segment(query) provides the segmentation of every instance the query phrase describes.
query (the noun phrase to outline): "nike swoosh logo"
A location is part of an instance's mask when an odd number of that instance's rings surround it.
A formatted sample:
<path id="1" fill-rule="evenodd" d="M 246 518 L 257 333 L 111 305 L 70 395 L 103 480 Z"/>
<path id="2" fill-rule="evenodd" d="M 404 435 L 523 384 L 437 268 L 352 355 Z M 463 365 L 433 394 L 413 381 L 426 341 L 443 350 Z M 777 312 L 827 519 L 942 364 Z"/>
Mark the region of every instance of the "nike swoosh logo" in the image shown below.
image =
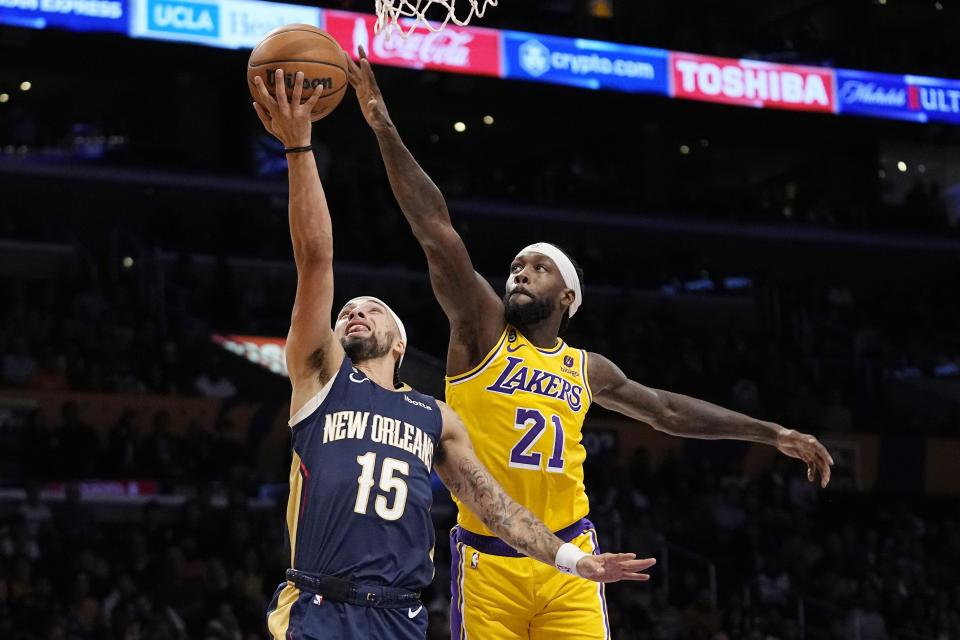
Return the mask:
<path id="1" fill-rule="evenodd" d="M 414 618 L 419 614 L 423 607 L 422 603 L 420 606 L 418 606 L 416 610 L 410 609 L 408 611 L 408 618 L 412 619 Z"/>
<path id="2" fill-rule="evenodd" d="M 520 344 L 513 347 L 512 347 L 508 345 L 506 348 L 507 351 L 511 353 L 516 351 L 528 345 L 524 344 Z"/>

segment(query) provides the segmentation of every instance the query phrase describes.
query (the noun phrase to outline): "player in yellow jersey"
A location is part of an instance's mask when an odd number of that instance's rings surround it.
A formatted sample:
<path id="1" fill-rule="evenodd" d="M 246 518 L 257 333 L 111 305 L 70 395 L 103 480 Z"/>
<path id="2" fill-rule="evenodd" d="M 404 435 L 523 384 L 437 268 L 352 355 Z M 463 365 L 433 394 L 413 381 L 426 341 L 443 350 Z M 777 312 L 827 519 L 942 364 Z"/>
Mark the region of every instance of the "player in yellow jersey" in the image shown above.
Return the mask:
<path id="1" fill-rule="evenodd" d="M 828 484 L 832 458 L 814 437 L 679 394 L 648 388 L 630 379 L 606 357 L 568 346 L 557 336 L 582 303 L 581 272 L 567 255 L 552 244 L 538 243 L 524 248 L 511 260 L 504 297 L 498 296 L 485 279 L 474 271 L 468 252 L 452 224 L 442 195 L 405 147 L 391 121 L 368 61 L 362 51 L 360 64 L 351 64 L 348 76 L 357 93 L 366 120 L 376 134 L 395 197 L 427 257 L 433 290 L 450 322 L 451 331 L 447 361 L 447 402 L 463 419 L 481 461 L 514 499 L 525 505 L 563 539 L 592 554 L 598 551 L 583 482 L 584 449 L 580 442 L 584 415 L 593 401 L 671 435 L 706 439 L 741 439 L 768 444 L 807 463 L 809 479 Z M 494 536 L 473 513 L 459 503 L 458 525 L 452 532 L 452 637 L 482 640 L 609 638 L 603 587 L 548 572 Z"/>

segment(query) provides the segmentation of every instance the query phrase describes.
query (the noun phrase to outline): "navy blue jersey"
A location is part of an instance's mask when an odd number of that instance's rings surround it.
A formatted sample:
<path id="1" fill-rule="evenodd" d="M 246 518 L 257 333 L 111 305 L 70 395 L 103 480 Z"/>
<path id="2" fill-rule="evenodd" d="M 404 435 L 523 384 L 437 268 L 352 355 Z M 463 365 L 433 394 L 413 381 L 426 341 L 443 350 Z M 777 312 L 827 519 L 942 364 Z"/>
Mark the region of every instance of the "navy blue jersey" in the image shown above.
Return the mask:
<path id="1" fill-rule="evenodd" d="M 434 530 L 429 511 L 432 503 L 431 472 L 434 453 L 442 431 L 442 415 L 434 398 L 409 389 L 392 392 L 372 382 L 346 356 L 338 372 L 311 401 L 292 418 L 292 460 L 287 518 L 293 568 L 301 571 L 331 575 L 356 582 L 380 584 L 420 591 L 432 581 Z"/>

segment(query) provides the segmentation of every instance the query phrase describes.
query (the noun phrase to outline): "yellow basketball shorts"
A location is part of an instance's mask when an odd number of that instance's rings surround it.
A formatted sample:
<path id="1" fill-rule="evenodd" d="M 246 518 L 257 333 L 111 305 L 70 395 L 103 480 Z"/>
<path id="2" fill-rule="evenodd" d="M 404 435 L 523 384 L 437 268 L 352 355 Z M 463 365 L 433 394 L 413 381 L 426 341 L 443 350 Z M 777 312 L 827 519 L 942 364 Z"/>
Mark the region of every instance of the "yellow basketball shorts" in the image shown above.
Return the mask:
<path id="1" fill-rule="evenodd" d="M 555 568 L 519 554 L 500 539 L 476 534 L 457 526 L 451 530 L 452 564 L 451 637 L 456 640 L 559 640 L 610 639 L 610 632 L 603 584 L 561 573 Z M 599 554 L 594 525 L 585 518 L 556 533 L 559 537 L 574 544 L 587 553 Z"/>

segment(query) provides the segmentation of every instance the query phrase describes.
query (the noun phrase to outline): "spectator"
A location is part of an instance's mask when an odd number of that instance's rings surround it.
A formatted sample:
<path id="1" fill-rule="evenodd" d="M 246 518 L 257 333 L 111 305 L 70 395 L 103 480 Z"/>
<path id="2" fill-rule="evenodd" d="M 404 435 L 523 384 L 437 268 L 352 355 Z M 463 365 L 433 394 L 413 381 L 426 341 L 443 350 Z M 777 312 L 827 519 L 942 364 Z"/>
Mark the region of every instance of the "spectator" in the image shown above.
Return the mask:
<path id="1" fill-rule="evenodd" d="M 214 355 L 208 360 L 207 369 L 199 374 L 196 378 L 193 385 L 195 390 L 206 397 L 218 399 L 226 399 L 234 397 L 237 393 L 236 385 L 226 376 L 222 359 L 219 355 Z"/>
<path id="2" fill-rule="evenodd" d="M 63 390 L 69 390 L 70 384 L 66 372 L 66 367 L 63 356 L 59 355 L 52 347 L 47 346 L 44 351 L 41 363 L 32 373 L 26 382 L 26 386 L 32 389 L 52 391 Z"/>
<path id="3" fill-rule="evenodd" d="M 61 410 L 62 422 L 59 430 L 59 446 L 54 455 L 67 478 L 71 479 L 88 478 L 93 476 L 98 468 L 100 449 L 100 443 L 96 432 L 80 418 L 79 407 L 76 401 L 68 400 L 63 403 Z"/>
<path id="4" fill-rule="evenodd" d="M 138 457 L 141 468 L 146 475 L 163 479 L 171 479 L 179 476 L 181 441 L 171 433 L 170 428 L 171 424 L 169 412 L 164 409 L 159 409 L 153 416 L 152 431 L 141 442 Z"/>
<path id="5" fill-rule="evenodd" d="M 31 354 L 26 338 L 20 334 L 13 338 L 7 351 L 2 358 L 2 382 L 7 385 L 19 387 L 23 387 L 39 367 L 37 361 Z"/>

